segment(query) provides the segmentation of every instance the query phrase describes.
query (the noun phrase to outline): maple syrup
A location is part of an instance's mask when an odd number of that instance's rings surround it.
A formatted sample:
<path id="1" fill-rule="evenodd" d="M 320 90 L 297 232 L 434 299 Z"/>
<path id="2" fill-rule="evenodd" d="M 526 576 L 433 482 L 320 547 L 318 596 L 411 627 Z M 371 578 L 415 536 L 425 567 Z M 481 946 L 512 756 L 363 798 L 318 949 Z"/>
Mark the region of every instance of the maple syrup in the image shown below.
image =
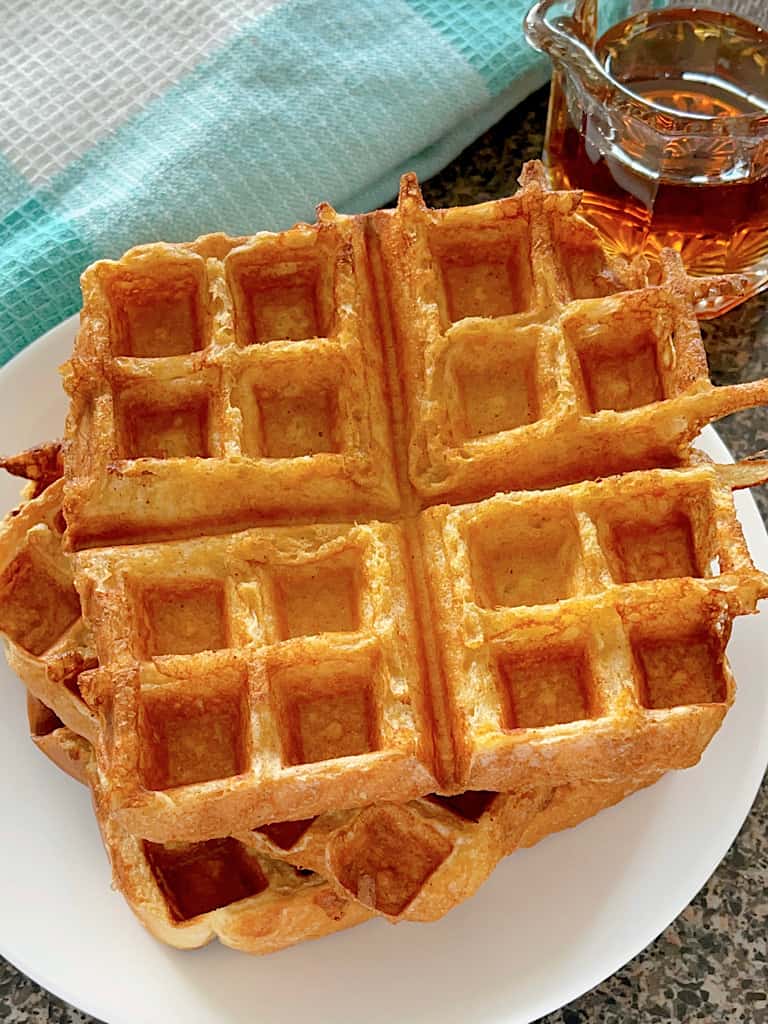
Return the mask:
<path id="1" fill-rule="evenodd" d="M 612 27 L 594 45 L 595 56 L 610 77 L 624 89 L 631 105 L 634 99 L 653 108 L 656 135 L 617 107 L 618 129 L 597 123 L 596 115 L 566 96 L 567 85 L 558 74 L 554 80 L 545 152 L 555 187 L 584 189 L 583 211 L 615 252 L 628 256 L 644 251 L 651 256 L 665 245 L 679 250 L 692 273 L 713 273 L 754 269 L 768 261 L 768 32 L 733 14 L 691 8 L 658 10 L 633 16 Z M 751 118 L 747 136 L 749 160 L 739 150 L 740 140 L 718 126 L 744 123 Z M 679 132 L 680 114 L 691 128 L 690 137 Z M 665 111 L 669 113 L 670 133 L 664 136 Z"/>

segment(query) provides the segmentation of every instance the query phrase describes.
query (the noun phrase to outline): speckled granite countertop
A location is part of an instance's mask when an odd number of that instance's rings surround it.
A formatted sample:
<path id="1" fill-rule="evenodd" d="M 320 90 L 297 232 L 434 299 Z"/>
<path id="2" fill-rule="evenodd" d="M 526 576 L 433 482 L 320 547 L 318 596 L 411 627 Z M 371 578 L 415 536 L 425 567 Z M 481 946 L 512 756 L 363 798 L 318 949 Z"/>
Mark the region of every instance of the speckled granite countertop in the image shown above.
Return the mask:
<path id="1" fill-rule="evenodd" d="M 751 814 L 722 864 L 690 906 L 650 947 L 607 981 L 573 1003 L 541 1020 L 540 1024 L 654 1024 L 658 1022 L 708 1022 L 768 1024 L 768 952 L 765 939 L 765 925 L 768 915 L 768 786 L 765 782 Z M 544 89 L 490 130 L 425 187 L 427 202 L 436 206 L 472 203 L 512 193 L 521 163 L 540 154 L 547 96 Z M 768 298 L 766 294 L 704 328 L 712 374 L 717 385 L 768 376 Z M 0 1021 L 9 1024 L 92 1024 L 93 1019 L 57 1000 L 0 958 Z M 719 433 L 737 458 L 768 447 L 768 411 L 764 409 L 732 416 L 720 423 Z M 756 495 L 763 517 L 768 519 L 767 487 Z"/>

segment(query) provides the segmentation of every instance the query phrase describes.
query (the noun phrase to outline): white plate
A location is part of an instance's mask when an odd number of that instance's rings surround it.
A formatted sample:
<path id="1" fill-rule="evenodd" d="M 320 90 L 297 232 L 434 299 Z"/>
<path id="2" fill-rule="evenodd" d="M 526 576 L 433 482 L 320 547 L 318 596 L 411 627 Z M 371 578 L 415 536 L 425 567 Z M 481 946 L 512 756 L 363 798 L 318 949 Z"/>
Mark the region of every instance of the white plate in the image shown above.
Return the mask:
<path id="1" fill-rule="evenodd" d="M 577 828 L 508 858 L 474 898 L 432 926 L 402 924 L 396 928 L 379 921 L 266 958 L 249 958 L 215 944 L 194 953 L 173 952 L 150 939 L 114 891 L 85 790 L 52 768 L 27 739 L 23 689 L 2 664 L 3 710 L 0 720 L 0 817 L 4 833 L 0 879 L 0 952 L 49 990 L 111 1024 L 142 1024 L 246 1022 L 385 1022 L 525 1024 L 565 1004 L 612 974 L 655 938 L 694 897 L 727 851 L 750 808 L 768 759 L 768 637 L 763 616 L 737 620 L 729 651 L 740 689 L 737 702 L 697 768 L 673 775 Z M 69 353 L 77 322 L 74 317 L 39 340 L 0 371 L 0 445 L 7 453 L 59 435 L 66 406 L 54 371 Z M 768 568 L 768 539 L 755 505 L 746 494 L 737 499 L 747 539 L 758 564 Z M 0 509 L 10 508 L 19 490 L 11 479 L 0 481 Z M 704 449 L 722 461 L 729 456 L 711 429 L 704 438 Z"/>

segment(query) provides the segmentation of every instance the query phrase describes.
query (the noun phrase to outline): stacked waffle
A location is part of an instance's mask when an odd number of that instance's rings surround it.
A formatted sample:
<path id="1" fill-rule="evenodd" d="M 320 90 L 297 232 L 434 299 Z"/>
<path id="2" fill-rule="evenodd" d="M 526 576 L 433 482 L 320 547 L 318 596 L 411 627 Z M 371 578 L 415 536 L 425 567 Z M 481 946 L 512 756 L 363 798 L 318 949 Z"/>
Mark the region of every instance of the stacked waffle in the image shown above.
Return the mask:
<path id="1" fill-rule="evenodd" d="M 0 621 L 11 664 L 28 687 L 32 738 L 57 764 L 89 785 L 118 888 L 153 934 L 176 947 L 198 946 L 214 937 L 249 952 L 266 952 L 378 916 L 431 921 L 474 892 L 503 855 L 578 822 L 674 769 L 696 764 L 735 696 L 725 650 L 734 616 L 754 612 L 768 581 L 752 564 L 733 510 L 732 490 L 768 480 L 765 460 L 716 467 L 694 453 L 690 442 L 705 422 L 768 399 L 768 380 L 723 389 L 711 386 L 694 310 L 703 296 L 739 288 L 738 279 L 689 280 L 673 253 L 663 255 L 661 282 L 648 285 L 644 266 L 610 259 L 577 211 L 578 194 L 546 190 L 540 168 L 529 164 L 515 197 L 466 209 L 428 211 L 412 176 L 404 177 L 397 210 L 349 218 L 321 206 L 316 225 L 238 239 L 210 235 L 190 245 L 147 245 L 84 273 L 81 330 L 63 376 L 70 396 L 62 474 L 55 445 L 6 461 L 6 468 L 31 478 L 22 506 L 5 521 L 0 538 Z"/>

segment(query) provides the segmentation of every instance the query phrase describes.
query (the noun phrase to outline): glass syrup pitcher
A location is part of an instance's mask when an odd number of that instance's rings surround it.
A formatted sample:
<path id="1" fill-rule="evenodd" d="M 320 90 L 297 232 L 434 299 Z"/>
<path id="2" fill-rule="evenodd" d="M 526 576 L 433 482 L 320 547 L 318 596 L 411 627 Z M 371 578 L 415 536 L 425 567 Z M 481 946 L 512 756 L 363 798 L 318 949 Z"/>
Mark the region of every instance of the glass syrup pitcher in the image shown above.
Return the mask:
<path id="1" fill-rule="evenodd" d="M 699 3 L 651 0 L 539 0 L 528 14 L 525 27 L 530 43 L 551 56 L 554 68 L 544 156 L 553 187 L 584 189 L 583 212 L 604 236 L 610 250 L 628 257 L 643 252 L 651 261 L 663 246 L 678 249 L 691 273 L 747 272 L 751 295 L 768 286 L 768 0 L 712 0 Z M 701 311 L 715 316 L 746 296 Z"/>

